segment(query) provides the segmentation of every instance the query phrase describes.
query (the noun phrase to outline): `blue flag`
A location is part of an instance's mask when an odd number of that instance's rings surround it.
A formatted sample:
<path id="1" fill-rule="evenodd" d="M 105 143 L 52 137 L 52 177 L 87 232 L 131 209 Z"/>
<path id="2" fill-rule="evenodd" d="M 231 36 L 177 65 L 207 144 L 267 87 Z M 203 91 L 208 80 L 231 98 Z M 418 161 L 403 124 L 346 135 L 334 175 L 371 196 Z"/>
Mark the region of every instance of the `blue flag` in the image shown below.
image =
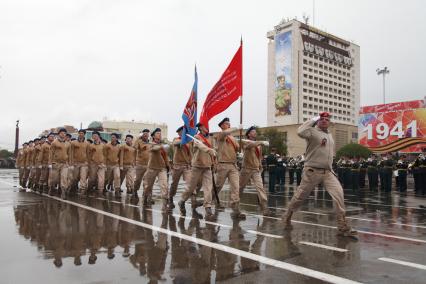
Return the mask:
<path id="1" fill-rule="evenodd" d="M 198 132 L 196 127 L 197 121 L 197 89 L 198 79 L 196 67 L 195 68 L 195 78 L 192 90 L 183 112 L 182 117 L 184 123 L 184 127 L 183 127 L 181 144 L 183 145 L 193 140 L 189 137 L 186 134 L 193 136 Z"/>

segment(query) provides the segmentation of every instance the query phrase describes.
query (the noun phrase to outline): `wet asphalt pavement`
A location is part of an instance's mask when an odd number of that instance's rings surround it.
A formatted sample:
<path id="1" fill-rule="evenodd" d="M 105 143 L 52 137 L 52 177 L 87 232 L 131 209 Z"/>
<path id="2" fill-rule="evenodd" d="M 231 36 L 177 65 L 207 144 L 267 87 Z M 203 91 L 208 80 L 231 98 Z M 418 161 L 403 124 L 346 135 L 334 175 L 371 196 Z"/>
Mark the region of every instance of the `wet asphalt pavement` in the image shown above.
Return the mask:
<path id="1" fill-rule="evenodd" d="M 145 208 L 123 196 L 120 201 L 109 195 L 102 197 L 73 197 L 65 201 L 58 198 L 31 192 L 18 192 L 17 170 L 0 170 L 0 242 L 1 246 L 0 265 L 0 283 L 250 283 L 419 283 L 426 283 L 426 206 L 426 198 L 414 196 L 411 190 L 405 196 L 398 193 L 386 194 L 364 190 L 360 194 L 345 189 L 346 213 L 353 227 L 359 231 L 359 241 L 337 237 L 333 204 L 329 195 L 322 190 L 316 190 L 302 208 L 294 215 L 293 230 L 285 232 L 279 218 L 294 192 L 295 187 L 287 185 L 281 191 L 269 196 L 269 204 L 276 217 L 262 217 L 258 209 L 257 198 L 254 188 L 248 186 L 241 198 L 241 208 L 247 215 L 247 220 L 238 222 L 230 218 L 230 208 L 216 213 L 215 219 L 209 222 L 191 217 L 190 202 L 187 203 L 187 217 L 181 217 L 177 208 L 170 214 L 162 214 L 160 200 L 150 208 Z M 230 196 L 226 187 L 219 195 L 225 205 Z M 183 189 L 181 183 L 175 203 Z M 159 192 L 156 187 L 153 194 L 158 198 Z M 199 207 L 198 212 L 204 214 L 204 210 Z"/>

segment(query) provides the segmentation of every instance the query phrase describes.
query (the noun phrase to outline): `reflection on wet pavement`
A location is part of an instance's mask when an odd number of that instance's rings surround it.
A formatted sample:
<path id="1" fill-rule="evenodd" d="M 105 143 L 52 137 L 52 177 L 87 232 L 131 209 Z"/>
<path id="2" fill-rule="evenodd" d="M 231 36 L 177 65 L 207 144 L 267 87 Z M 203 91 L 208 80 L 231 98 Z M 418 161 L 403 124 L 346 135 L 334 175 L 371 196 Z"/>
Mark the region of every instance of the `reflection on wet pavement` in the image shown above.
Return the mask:
<path id="1" fill-rule="evenodd" d="M 73 198 L 68 202 L 29 192 L 19 192 L 13 186 L 16 182 L 16 172 L 3 170 L 0 174 L 0 223 L 3 228 L 0 240 L 4 246 L 0 269 L 5 283 L 135 283 L 211 283 L 215 282 L 240 283 L 323 283 L 320 279 L 336 283 L 350 283 L 354 281 L 372 283 L 424 283 L 426 272 L 421 266 L 426 264 L 426 210 L 419 206 L 425 203 L 425 199 L 395 194 L 386 196 L 374 192 L 350 193 L 346 196 L 349 216 L 354 227 L 362 231 L 359 241 L 336 237 L 335 220 L 331 199 L 325 191 L 316 191 L 296 216 L 293 231 L 284 231 L 279 219 L 294 191 L 293 187 L 287 187 L 270 197 L 269 205 L 277 215 L 271 218 L 261 217 L 257 211 L 257 198 L 250 187 L 241 198 L 242 209 L 249 214 L 246 221 L 239 222 L 231 219 L 229 210 L 215 212 L 215 220 L 210 223 L 190 216 L 181 219 L 177 209 L 171 214 L 163 214 L 157 203 L 149 211 L 123 197 L 120 201 L 110 197 Z M 409 266 L 395 262 L 384 261 L 383 258 L 415 263 L 420 266 Z M 230 200 L 226 189 L 220 196 L 223 201 Z"/>

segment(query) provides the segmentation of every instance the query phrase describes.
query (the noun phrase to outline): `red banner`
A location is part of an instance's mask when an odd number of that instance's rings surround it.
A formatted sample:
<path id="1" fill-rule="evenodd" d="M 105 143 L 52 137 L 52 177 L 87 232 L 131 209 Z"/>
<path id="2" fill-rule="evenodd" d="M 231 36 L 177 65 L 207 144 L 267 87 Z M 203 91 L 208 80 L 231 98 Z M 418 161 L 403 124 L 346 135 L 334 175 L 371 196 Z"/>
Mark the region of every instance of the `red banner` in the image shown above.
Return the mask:
<path id="1" fill-rule="evenodd" d="M 225 71 L 209 93 L 204 103 L 199 122 L 208 127 L 208 123 L 210 119 L 227 109 L 228 107 L 242 95 L 242 45 L 241 45 Z"/>
<path id="2" fill-rule="evenodd" d="M 426 101 L 424 100 L 414 100 L 416 101 L 412 101 L 393 103 L 376 105 L 361 107 L 359 112 L 360 114 L 373 113 L 377 113 L 394 111 L 398 111 L 411 109 L 424 108 L 426 107 Z"/>

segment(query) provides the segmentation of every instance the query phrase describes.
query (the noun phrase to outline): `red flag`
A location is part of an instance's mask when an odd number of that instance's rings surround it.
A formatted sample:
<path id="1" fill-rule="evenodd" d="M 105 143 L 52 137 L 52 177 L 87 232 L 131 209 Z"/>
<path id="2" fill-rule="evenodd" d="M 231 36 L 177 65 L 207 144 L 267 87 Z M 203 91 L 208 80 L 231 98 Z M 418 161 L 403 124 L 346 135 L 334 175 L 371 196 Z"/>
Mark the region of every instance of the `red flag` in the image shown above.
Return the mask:
<path id="1" fill-rule="evenodd" d="M 208 127 L 208 123 L 210 119 L 227 109 L 228 107 L 242 95 L 242 43 L 225 71 L 209 93 L 204 103 L 199 122 Z"/>

